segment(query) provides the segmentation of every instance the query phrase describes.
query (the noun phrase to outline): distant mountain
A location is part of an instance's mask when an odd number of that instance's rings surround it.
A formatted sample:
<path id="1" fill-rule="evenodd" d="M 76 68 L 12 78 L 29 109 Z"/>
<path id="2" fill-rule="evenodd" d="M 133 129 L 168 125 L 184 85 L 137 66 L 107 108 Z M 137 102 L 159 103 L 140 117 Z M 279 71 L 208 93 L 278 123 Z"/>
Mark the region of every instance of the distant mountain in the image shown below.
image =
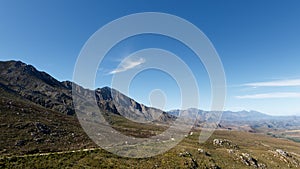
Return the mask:
<path id="1" fill-rule="evenodd" d="M 267 115 L 263 113 L 255 111 L 239 111 L 235 112 L 231 111 L 218 112 L 210 111 L 205 111 L 197 109 L 189 109 L 197 113 L 197 118 L 195 126 L 201 127 L 203 123 L 209 124 L 213 127 L 215 126 L 220 129 L 237 130 L 243 131 L 258 132 L 266 133 L 272 130 L 294 130 L 299 129 L 300 125 L 300 116 L 275 116 Z M 182 110 L 172 110 L 167 112 L 174 116 L 179 116 L 181 111 Z"/>
<path id="2" fill-rule="evenodd" d="M 283 119 L 287 119 L 294 118 L 294 116 L 273 116 L 269 115 L 256 111 L 248 111 L 242 110 L 244 111 L 235 111 L 237 112 L 231 111 L 227 111 L 219 112 L 221 117 L 220 120 L 223 121 L 261 121 L 270 120 Z M 217 112 L 211 111 L 206 111 L 198 109 L 188 109 L 197 112 L 199 120 L 204 119 L 206 118 L 208 114 L 212 114 Z M 176 109 L 178 110 L 174 110 L 168 111 L 168 113 L 175 116 L 179 116 L 181 110 Z"/>
<path id="3" fill-rule="evenodd" d="M 222 115 L 222 120 L 225 121 L 256 121 L 270 119 L 274 117 L 267 115 L 260 112 L 254 111 L 245 111 L 245 110 L 243 111 L 234 112 L 230 111 L 224 111 Z"/>

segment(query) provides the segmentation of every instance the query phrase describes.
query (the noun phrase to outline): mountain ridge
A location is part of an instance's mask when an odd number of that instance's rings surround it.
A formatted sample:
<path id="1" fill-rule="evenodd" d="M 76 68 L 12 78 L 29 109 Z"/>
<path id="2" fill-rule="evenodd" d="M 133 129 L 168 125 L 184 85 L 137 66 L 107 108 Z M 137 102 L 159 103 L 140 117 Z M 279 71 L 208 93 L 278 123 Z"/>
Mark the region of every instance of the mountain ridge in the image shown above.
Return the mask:
<path id="1" fill-rule="evenodd" d="M 74 115 L 75 113 L 73 106 L 72 97 L 72 85 L 78 86 L 84 90 L 89 90 L 91 89 L 86 89 L 70 81 L 59 81 L 54 78 L 46 72 L 37 70 L 34 66 L 24 63 L 21 61 L 8 60 L 10 61 L 0 61 L 0 86 L 12 92 L 18 93 L 18 94 L 27 99 L 45 107 L 53 109 L 70 115 Z M 227 111 L 222 112 L 222 120 L 229 121 L 233 121 L 237 120 L 242 121 L 250 121 L 265 120 L 285 118 L 298 117 L 299 116 L 278 116 L 268 115 L 254 110 L 248 111 Z M 125 95 L 118 91 L 114 89 L 105 86 L 100 88 L 96 88 L 95 91 L 97 93 L 98 99 L 100 98 L 103 100 L 112 100 L 111 90 L 116 95 L 122 96 L 124 101 Z M 137 102 L 133 99 L 126 96 L 128 99 L 125 101 L 128 103 L 132 102 L 134 108 L 142 112 L 142 109 L 147 110 L 151 109 L 162 112 L 166 112 L 171 115 L 178 116 L 179 112 L 184 110 L 178 110 L 178 109 L 167 111 L 160 110 L 153 107 L 149 107 Z M 199 115 L 201 115 L 214 111 L 207 111 L 199 109 L 193 108 L 188 109 L 190 110 L 197 111 Z M 113 111 L 114 108 L 107 105 L 106 107 Z M 64 104 L 64 107 L 54 105 Z M 57 92 L 58 89 L 61 93 Z"/>
<path id="2" fill-rule="evenodd" d="M 170 115 L 161 110 L 143 105 L 128 97 L 117 90 L 106 87 L 98 88 L 94 90 L 86 89 L 70 81 L 64 81 L 60 82 L 45 72 L 38 71 L 36 68 L 31 65 L 26 64 L 20 61 L 0 61 L 0 85 L 24 98 L 42 106 L 69 115 L 75 115 L 72 94 L 72 87 L 78 88 L 79 90 L 95 94 L 99 107 L 105 111 L 109 111 L 116 114 L 121 114 L 129 117 L 130 116 L 134 118 L 153 120 L 160 117 L 156 117 L 155 112 L 162 115 L 161 120 L 173 119 Z"/>

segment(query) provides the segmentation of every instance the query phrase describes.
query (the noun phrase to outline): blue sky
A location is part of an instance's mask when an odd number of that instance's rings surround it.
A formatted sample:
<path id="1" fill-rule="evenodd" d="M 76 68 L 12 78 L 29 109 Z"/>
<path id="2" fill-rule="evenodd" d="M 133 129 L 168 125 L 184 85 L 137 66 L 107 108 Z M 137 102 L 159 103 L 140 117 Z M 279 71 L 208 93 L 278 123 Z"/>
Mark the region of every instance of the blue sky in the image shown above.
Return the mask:
<path id="1" fill-rule="evenodd" d="M 141 0 L 133 1 L 64 1 L 58 0 L 46 1 L 30 0 L 26 1 L 6 0 L 0 0 L 0 60 L 19 60 L 33 65 L 39 69 L 47 72 L 59 80 L 72 80 L 74 65 L 81 49 L 90 36 L 100 28 L 111 21 L 123 16 L 139 12 L 161 12 L 173 14 L 185 19 L 192 23 L 202 30 L 214 45 L 220 57 L 224 67 L 227 83 L 227 98 L 225 106 L 225 110 L 256 110 L 275 115 L 300 115 L 300 71 L 299 67 L 300 59 L 300 2 L 296 0 L 283 1 L 275 0 L 248 0 L 242 1 L 238 0 L 218 1 L 211 0 L 203 1 L 145 1 Z M 117 67 L 122 59 L 134 52 L 146 48 L 161 48 L 172 52 L 180 57 L 190 67 L 198 81 L 200 96 L 200 108 L 208 110 L 211 104 L 210 87 L 208 76 L 204 67 L 187 47 L 175 40 L 166 37 L 154 35 L 142 35 L 129 38 L 116 45 L 107 55 L 99 67 L 96 80 L 96 86 L 110 86 L 112 76 L 120 71 Z M 167 110 L 180 107 L 180 92 L 175 80 L 164 72 L 149 69 L 138 74 L 131 83 L 129 95 L 138 101 L 150 106 L 149 97 L 155 98 L 150 92 L 156 89 L 161 89 L 164 93 L 166 103 L 163 108 Z M 141 58 L 124 65 L 121 71 L 143 65 L 144 60 Z"/>

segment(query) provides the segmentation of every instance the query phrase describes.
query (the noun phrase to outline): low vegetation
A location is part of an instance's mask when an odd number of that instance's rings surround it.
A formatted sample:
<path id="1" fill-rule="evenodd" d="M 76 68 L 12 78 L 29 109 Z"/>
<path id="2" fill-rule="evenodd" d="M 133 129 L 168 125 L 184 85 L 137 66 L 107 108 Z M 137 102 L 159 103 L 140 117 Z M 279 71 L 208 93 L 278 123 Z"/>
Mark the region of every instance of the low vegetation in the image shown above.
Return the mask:
<path id="1" fill-rule="evenodd" d="M 198 143 L 199 131 L 195 130 L 192 135 L 188 135 L 180 144 L 165 153 L 149 158 L 143 158 L 139 159 L 119 157 L 100 148 L 90 149 L 79 151 L 73 151 L 55 152 L 44 154 L 37 153 L 29 155 L 28 154 L 20 155 L 2 155 L 0 161 L 1 168 L 142 168 L 228 168 L 298 168 L 300 164 L 300 144 L 287 140 L 274 138 L 266 135 L 237 131 L 218 130 L 203 144 Z M 126 126 L 132 130 L 132 126 Z"/>

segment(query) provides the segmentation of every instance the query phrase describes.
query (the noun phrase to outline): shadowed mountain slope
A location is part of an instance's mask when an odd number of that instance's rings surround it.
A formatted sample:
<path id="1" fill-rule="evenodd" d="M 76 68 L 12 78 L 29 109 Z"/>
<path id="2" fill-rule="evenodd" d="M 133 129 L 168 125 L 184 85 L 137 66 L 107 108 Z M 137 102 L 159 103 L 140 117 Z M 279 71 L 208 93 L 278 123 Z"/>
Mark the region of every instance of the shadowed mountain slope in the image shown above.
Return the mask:
<path id="1" fill-rule="evenodd" d="M 0 62 L 0 85 L 3 89 L 8 90 L 26 99 L 44 107 L 69 115 L 74 115 L 75 113 L 72 98 L 72 82 L 66 81 L 60 82 L 44 72 L 39 71 L 32 66 L 18 61 L 8 61 L 4 62 Z M 83 92 L 96 95 L 97 102 L 100 110 L 116 114 L 120 114 L 130 117 L 134 119 L 137 118 L 149 120 L 162 120 L 166 121 L 172 117 L 168 114 L 158 109 L 148 107 L 138 103 L 132 99 L 117 91 L 108 87 L 99 88 L 94 91 L 75 85 L 78 88 Z M 156 115 L 158 114 L 163 116 L 158 117 Z"/>

